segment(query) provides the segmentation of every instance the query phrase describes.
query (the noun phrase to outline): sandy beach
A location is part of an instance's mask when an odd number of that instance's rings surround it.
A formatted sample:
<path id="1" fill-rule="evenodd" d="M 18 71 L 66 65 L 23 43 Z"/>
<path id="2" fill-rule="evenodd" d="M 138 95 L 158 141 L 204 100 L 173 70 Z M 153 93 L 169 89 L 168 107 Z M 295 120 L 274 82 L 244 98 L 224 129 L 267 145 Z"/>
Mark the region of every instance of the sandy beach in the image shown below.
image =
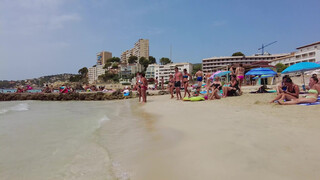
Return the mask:
<path id="1" fill-rule="evenodd" d="M 197 102 L 185 102 L 172 99 L 167 96 L 150 97 L 147 104 L 142 105 L 139 109 L 145 113 L 146 126 L 150 131 L 152 141 L 139 157 L 131 158 L 132 162 L 125 162 L 127 170 L 131 173 L 131 179 L 147 180 L 200 179 L 274 179 L 288 180 L 313 179 L 320 179 L 320 146 L 319 142 L 320 136 L 320 122 L 318 116 L 320 106 L 302 106 L 298 105 L 284 106 L 266 103 L 276 94 L 245 94 L 239 97 L 231 97 L 220 100 Z"/>

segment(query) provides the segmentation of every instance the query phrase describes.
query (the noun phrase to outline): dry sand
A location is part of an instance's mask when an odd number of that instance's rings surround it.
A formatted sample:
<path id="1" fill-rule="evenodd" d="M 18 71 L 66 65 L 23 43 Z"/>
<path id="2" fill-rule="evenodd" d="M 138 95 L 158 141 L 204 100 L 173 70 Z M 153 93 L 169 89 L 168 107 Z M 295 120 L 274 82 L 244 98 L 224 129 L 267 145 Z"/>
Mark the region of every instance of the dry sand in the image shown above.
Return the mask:
<path id="1" fill-rule="evenodd" d="M 276 94 L 245 94 L 239 97 L 231 97 L 219 100 L 198 102 L 190 102 L 178 101 L 167 96 L 148 97 L 149 102 L 141 107 L 149 121 L 148 126 L 154 134 L 154 142 L 138 161 L 135 165 L 132 179 L 147 180 L 191 180 L 221 179 L 225 180 L 236 179 L 283 180 L 320 179 L 320 121 L 319 114 L 320 106 L 302 106 L 298 105 L 288 106 L 283 106 L 268 103 Z"/>

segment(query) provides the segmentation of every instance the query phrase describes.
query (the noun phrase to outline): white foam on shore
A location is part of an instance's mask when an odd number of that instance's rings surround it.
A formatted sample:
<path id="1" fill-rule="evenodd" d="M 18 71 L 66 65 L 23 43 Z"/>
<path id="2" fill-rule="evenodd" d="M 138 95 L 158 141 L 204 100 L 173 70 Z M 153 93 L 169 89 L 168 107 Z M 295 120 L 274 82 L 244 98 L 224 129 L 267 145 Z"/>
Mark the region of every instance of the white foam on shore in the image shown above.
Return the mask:
<path id="1" fill-rule="evenodd" d="M 110 120 L 105 114 L 98 122 L 98 128 L 100 128 L 105 122 L 110 121 Z"/>
<path id="2" fill-rule="evenodd" d="M 0 114 L 4 114 L 10 111 L 25 111 L 29 110 L 29 104 L 25 103 L 20 103 L 20 104 L 10 107 L 2 109 L 0 109 Z"/>

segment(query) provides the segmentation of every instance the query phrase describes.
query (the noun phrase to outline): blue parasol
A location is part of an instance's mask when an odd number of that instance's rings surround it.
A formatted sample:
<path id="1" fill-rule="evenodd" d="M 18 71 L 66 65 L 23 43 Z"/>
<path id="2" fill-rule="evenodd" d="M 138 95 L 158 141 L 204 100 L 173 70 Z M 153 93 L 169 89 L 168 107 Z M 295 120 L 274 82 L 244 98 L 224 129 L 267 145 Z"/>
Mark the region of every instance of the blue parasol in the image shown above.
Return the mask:
<path id="1" fill-rule="evenodd" d="M 257 76 L 252 79 L 264 78 L 267 78 L 275 76 L 273 75 L 261 75 L 261 77 Z"/>
<path id="2" fill-rule="evenodd" d="M 311 62 L 302 62 L 295 64 L 291 66 L 290 66 L 280 73 L 284 74 L 288 73 L 303 72 L 316 69 L 320 69 L 320 64 L 315 63 Z"/>
<path id="3" fill-rule="evenodd" d="M 301 62 L 296 64 L 295 64 L 291 66 L 290 66 L 280 73 L 283 73 L 281 74 L 292 73 L 300 72 L 302 73 L 304 86 L 305 86 L 304 73 L 306 71 L 318 69 L 320 69 L 320 64 L 315 63 L 311 62 Z"/>
<path id="4" fill-rule="evenodd" d="M 230 71 L 225 71 L 221 72 L 217 74 L 215 74 L 215 76 L 219 76 L 220 77 L 228 74 L 232 72 Z"/>
<path id="5" fill-rule="evenodd" d="M 263 75 L 274 75 L 278 74 L 274 71 L 270 69 L 266 68 L 254 68 L 256 69 L 252 69 L 245 74 L 246 75 L 260 75 L 258 76 Z"/>

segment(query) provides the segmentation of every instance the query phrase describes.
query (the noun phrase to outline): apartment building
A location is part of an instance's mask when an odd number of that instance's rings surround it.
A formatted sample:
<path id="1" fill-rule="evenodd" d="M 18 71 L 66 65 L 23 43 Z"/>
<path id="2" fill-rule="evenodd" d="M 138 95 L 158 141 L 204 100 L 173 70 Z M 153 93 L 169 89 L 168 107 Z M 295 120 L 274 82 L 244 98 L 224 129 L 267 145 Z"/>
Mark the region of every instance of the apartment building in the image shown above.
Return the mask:
<path id="1" fill-rule="evenodd" d="M 239 63 L 246 64 L 250 64 L 255 62 L 264 61 L 271 61 L 276 58 L 287 56 L 289 55 L 288 53 L 284 54 L 273 54 L 273 55 L 265 53 L 266 54 L 262 55 L 257 54 L 252 56 L 233 56 L 219 57 L 215 57 L 207 58 L 202 60 L 202 68 L 204 73 L 211 73 L 220 70 L 226 70 L 228 66 L 228 65 L 235 64 L 241 64 Z"/>
<path id="2" fill-rule="evenodd" d="M 107 70 L 103 69 L 103 66 L 105 65 L 96 65 L 96 66 L 88 68 L 88 80 L 90 84 L 98 82 L 97 81 L 99 76 L 106 73 L 104 72 Z"/>
<path id="3" fill-rule="evenodd" d="M 305 62 L 316 62 L 320 61 L 320 42 L 315 42 L 317 43 L 314 43 L 303 46 L 297 48 L 297 52 L 295 54 L 295 61 L 292 63 Z"/>
<path id="4" fill-rule="evenodd" d="M 141 64 L 135 63 L 137 64 L 121 64 L 120 71 L 120 77 L 123 79 L 128 79 L 130 78 L 132 74 L 136 74 L 137 72 L 141 72 L 143 70 L 143 66 Z"/>
<path id="5" fill-rule="evenodd" d="M 304 46 L 298 47 L 296 52 L 294 52 L 287 56 L 281 57 L 275 59 L 270 62 L 270 65 L 275 65 L 279 63 L 290 66 L 291 65 L 301 62 L 319 62 L 320 60 L 320 42 L 316 42 L 316 43 L 309 44 Z"/>
<path id="6" fill-rule="evenodd" d="M 107 51 L 104 51 L 97 53 L 97 65 L 102 65 L 106 64 L 106 61 L 111 58 L 112 58 L 112 53 Z"/>
<path id="7" fill-rule="evenodd" d="M 182 73 L 183 69 L 187 69 L 188 72 L 191 73 L 193 69 L 193 65 L 190 63 L 170 63 L 172 64 L 161 65 L 155 64 L 149 65 L 146 71 L 146 78 L 158 78 L 159 80 L 163 77 L 165 82 L 168 81 L 169 81 L 169 74 L 174 75 L 175 71 L 175 66 L 176 68 L 177 66 Z"/>
<path id="8" fill-rule="evenodd" d="M 130 56 L 136 56 L 139 60 L 142 57 L 149 58 L 149 40 L 147 39 L 139 39 L 135 44 L 133 48 L 129 50 L 124 51 L 121 55 L 121 62 L 124 63 L 128 63 L 128 60 Z"/>

